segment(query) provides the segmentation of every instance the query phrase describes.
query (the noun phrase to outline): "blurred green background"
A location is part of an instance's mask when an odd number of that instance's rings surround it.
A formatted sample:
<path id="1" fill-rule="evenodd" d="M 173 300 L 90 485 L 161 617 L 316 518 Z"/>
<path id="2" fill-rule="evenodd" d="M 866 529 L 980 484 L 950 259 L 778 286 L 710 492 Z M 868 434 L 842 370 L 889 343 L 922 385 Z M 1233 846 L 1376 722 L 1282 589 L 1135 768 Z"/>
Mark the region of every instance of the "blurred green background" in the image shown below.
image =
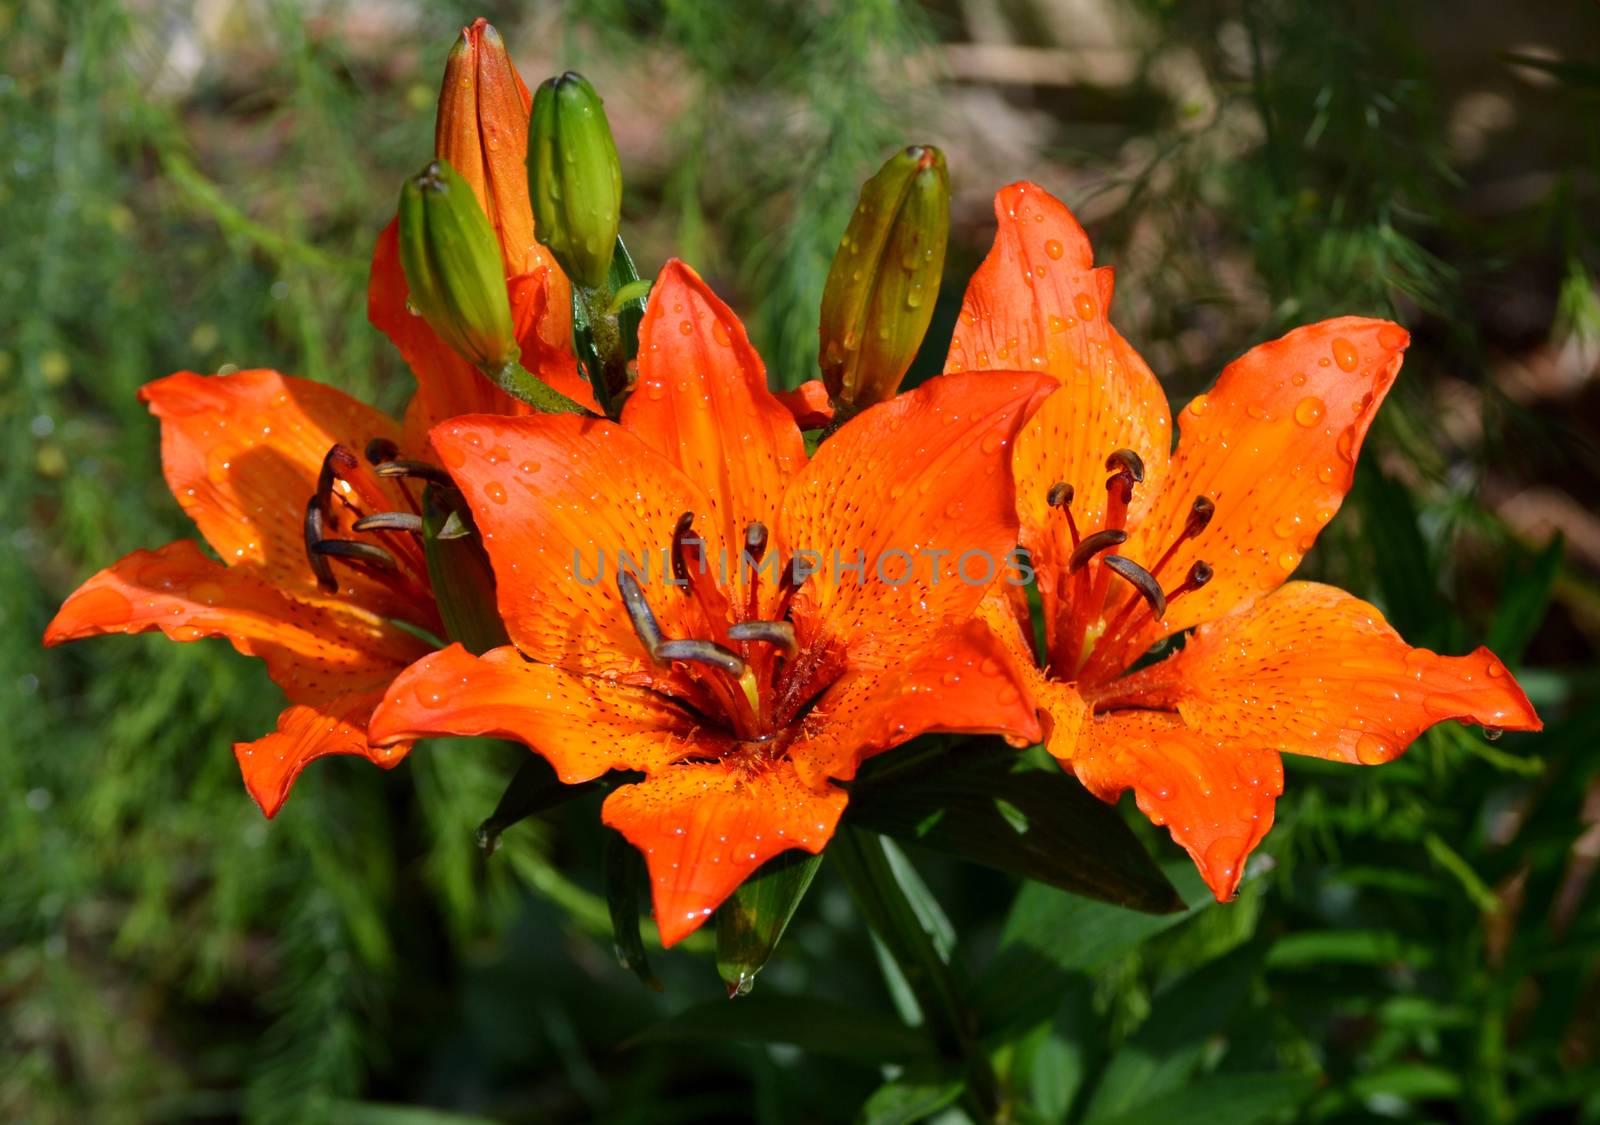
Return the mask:
<path id="1" fill-rule="evenodd" d="M 966 277 L 988 246 L 994 189 L 1031 177 L 1072 203 L 1118 278 L 1117 321 L 1182 403 L 1249 344 L 1338 312 L 1397 316 L 1415 336 L 1402 378 L 1373 431 L 1353 498 L 1302 568 L 1378 602 L 1409 641 L 1457 653 L 1486 641 L 1522 676 L 1548 730 L 1487 743 L 1477 729 L 1437 728 L 1395 764 L 1369 771 L 1292 759 L 1278 822 L 1236 903 L 1158 919 L 1085 903 L 925 853 L 910 856 L 951 919 L 957 968 L 979 980 L 998 948 L 1031 928 L 1052 961 L 1032 1001 L 997 1015 L 997 1066 L 1035 1121 L 1600 1121 L 1600 291 L 1600 8 L 1591 3 L 1029 0 L 488 4 L 315 0 L 0 2 L 0 410 L 6 514 L 0 568 L 0 1118 L 19 1121 L 512 1122 L 849 1121 L 894 1071 L 896 1007 L 850 899 L 827 866 L 752 997 L 729 1003 L 703 949 L 656 956 L 665 991 L 648 992 L 612 958 L 593 799 L 513 828 L 487 861 L 472 837 L 519 758 L 504 746 L 426 746 L 391 774 L 347 760 L 316 763 L 270 825 L 245 796 L 228 745 L 269 729 L 280 698 L 260 667 L 222 644 L 119 638 L 41 651 L 43 624 L 76 582 L 130 550 L 191 534 L 159 476 L 157 429 L 134 398 L 140 383 L 174 370 L 275 365 L 398 407 L 411 385 L 396 352 L 364 322 L 366 259 L 404 176 L 428 157 L 442 59 L 458 26 L 480 13 L 497 22 L 528 80 L 577 66 L 603 91 L 624 158 L 626 238 L 645 274 L 674 252 L 696 265 L 745 317 L 777 377 L 793 382 L 814 368 L 820 284 L 860 182 L 897 144 L 935 142 L 948 153 L 956 195 L 949 270 L 923 371 L 937 367 Z M 911 1072 L 870 1104 L 879 1122 L 951 1113 Z M 1181 853 L 1150 831 L 1164 862 Z"/>

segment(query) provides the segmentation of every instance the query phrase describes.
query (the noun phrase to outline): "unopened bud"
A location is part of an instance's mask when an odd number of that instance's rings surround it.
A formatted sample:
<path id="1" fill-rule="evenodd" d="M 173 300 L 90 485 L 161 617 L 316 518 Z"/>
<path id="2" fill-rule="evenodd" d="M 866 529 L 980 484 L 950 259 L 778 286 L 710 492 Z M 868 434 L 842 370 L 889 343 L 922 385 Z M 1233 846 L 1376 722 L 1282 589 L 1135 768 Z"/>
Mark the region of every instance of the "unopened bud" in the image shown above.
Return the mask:
<path id="1" fill-rule="evenodd" d="M 445 161 L 435 161 L 405 183 L 399 205 L 399 250 L 412 305 L 441 339 L 478 367 L 496 373 L 515 361 L 519 355 L 497 239 L 471 188 Z"/>
<path id="2" fill-rule="evenodd" d="M 550 251 L 559 265 L 576 283 L 592 290 L 605 285 L 620 225 L 621 177 L 619 158 L 600 97 L 584 78 L 571 71 L 543 82 L 534 95 L 528 149 L 528 181 L 535 219 L 536 236 Z"/>
<path id="3" fill-rule="evenodd" d="M 949 181 L 944 157 L 936 147 L 912 146 L 895 155 L 862 188 L 859 201 L 830 268 L 821 305 L 819 364 L 829 395 L 849 408 L 859 409 L 893 396 L 915 357 L 929 325 L 941 280 L 949 232 Z"/>

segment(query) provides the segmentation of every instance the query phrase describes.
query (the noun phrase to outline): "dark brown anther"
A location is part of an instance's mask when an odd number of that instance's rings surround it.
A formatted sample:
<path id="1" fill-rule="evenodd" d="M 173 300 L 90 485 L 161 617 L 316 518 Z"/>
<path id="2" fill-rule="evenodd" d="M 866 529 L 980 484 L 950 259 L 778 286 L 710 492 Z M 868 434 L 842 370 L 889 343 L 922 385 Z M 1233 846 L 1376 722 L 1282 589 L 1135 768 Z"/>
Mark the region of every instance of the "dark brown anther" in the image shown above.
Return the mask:
<path id="1" fill-rule="evenodd" d="M 1119 529 L 1106 529 L 1090 535 L 1083 539 L 1073 551 L 1069 560 L 1069 573 L 1075 573 L 1083 568 L 1095 555 L 1125 542 L 1129 536 L 1126 531 Z"/>
<path id="2" fill-rule="evenodd" d="M 1108 555 L 1102 560 L 1104 564 L 1120 577 L 1129 582 L 1145 600 L 1157 619 L 1165 617 L 1167 598 L 1154 576 L 1138 564 L 1127 558 L 1116 555 Z"/>
<path id="3" fill-rule="evenodd" d="M 325 516 L 321 497 L 313 495 L 308 502 L 304 519 L 304 537 L 308 562 L 320 589 L 327 593 L 337 593 L 338 582 L 326 557 L 317 548 L 325 540 Z"/>
<path id="4" fill-rule="evenodd" d="M 626 570 L 619 570 L 617 584 L 627 612 L 636 634 L 652 659 L 657 659 L 657 651 L 664 642 L 663 634 L 634 575 Z"/>
<path id="5" fill-rule="evenodd" d="M 1215 513 L 1215 503 L 1209 498 L 1202 495 L 1194 499 L 1183 533 L 1184 539 L 1191 539 L 1199 535 L 1211 521 Z"/>
<path id="6" fill-rule="evenodd" d="M 748 525 L 745 531 L 744 552 L 752 564 L 758 564 L 764 556 L 769 540 L 769 535 L 766 526 L 759 521 L 754 521 Z"/>
<path id="7" fill-rule="evenodd" d="M 680 516 L 674 529 L 670 554 L 674 579 L 681 585 L 688 586 L 690 579 L 690 565 L 702 573 L 705 569 L 704 541 L 693 533 L 694 512 L 685 510 Z M 693 557 L 688 553 L 693 550 Z"/>
<path id="8" fill-rule="evenodd" d="M 340 470 L 349 468 L 354 459 L 347 448 L 335 443 L 325 454 L 319 473 L 316 495 L 325 510 L 332 497 L 333 487 L 336 480 L 340 479 Z"/>
<path id="9" fill-rule="evenodd" d="M 398 572 L 398 566 L 395 559 L 388 551 L 374 545 L 344 539 L 323 539 L 312 545 L 311 550 L 318 555 L 336 558 L 353 563 L 364 563 L 386 572 Z"/>
<path id="10" fill-rule="evenodd" d="M 445 471 L 426 462 L 402 459 L 389 461 L 376 467 L 375 471 L 378 476 L 388 478 L 403 478 L 418 479 L 454 488 L 454 482 Z"/>
<path id="11" fill-rule="evenodd" d="M 365 457 L 369 464 L 376 466 L 398 459 L 399 449 L 395 442 L 384 438 L 373 438 L 368 443 L 364 451 Z"/>
<path id="12" fill-rule="evenodd" d="M 1177 587 L 1166 595 L 1168 600 L 1174 599 L 1180 595 L 1201 588 L 1211 581 L 1214 572 L 1212 567 L 1204 561 L 1196 561 L 1190 568 L 1184 581 Z"/>
<path id="13" fill-rule="evenodd" d="M 1058 482 L 1050 487 L 1047 493 L 1047 506 L 1054 508 L 1069 508 L 1075 497 L 1075 490 L 1071 484 L 1064 482 Z"/>
<path id="14" fill-rule="evenodd" d="M 749 672 L 748 666 L 736 653 L 714 642 L 695 639 L 668 640 L 656 646 L 654 654 L 659 662 L 680 661 L 703 664 L 718 669 L 736 677 L 746 676 Z"/>
<path id="15" fill-rule="evenodd" d="M 352 524 L 352 529 L 359 532 L 382 530 L 389 530 L 420 534 L 423 526 L 421 518 L 415 514 L 396 512 L 385 512 L 364 517 Z"/>
<path id="16" fill-rule="evenodd" d="M 1134 483 L 1143 483 L 1145 475 L 1145 468 L 1141 457 L 1131 449 L 1119 449 L 1110 454 L 1105 463 L 1105 469 L 1116 471 L 1118 475 L 1127 474 Z"/>
<path id="17" fill-rule="evenodd" d="M 728 631 L 728 635 L 731 639 L 739 641 L 756 641 L 768 643 L 779 649 L 786 658 L 793 658 L 797 651 L 797 642 L 794 627 L 789 621 L 746 621 L 731 626 Z"/>

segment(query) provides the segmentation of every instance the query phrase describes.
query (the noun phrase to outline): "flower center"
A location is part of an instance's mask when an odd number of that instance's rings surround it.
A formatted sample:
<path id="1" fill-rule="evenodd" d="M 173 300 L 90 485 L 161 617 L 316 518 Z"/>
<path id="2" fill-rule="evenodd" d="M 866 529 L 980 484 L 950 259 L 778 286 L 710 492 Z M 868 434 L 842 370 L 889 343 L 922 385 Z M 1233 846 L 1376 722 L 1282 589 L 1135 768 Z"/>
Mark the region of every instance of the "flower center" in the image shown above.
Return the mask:
<path id="1" fill-rule="evenodd" d="M 636 635 L 654 663 L 663 668 L 676 666 L 684 670 L 702 694 L 700 709 L 740 741 L 771 745 L 840 670 L 829 645 L 813 643 L 802 650 L 788 612 L 792 599 L 805 580 L 806 571 L 798 557 L 782 568 L 775 559 L 762 568 L 768 544 L 768 529 L 758 521 L 747 526 L 736 578 L 726 590 L 710 575 L 704 542 L 693 530 L 693 512 L 683 512 L 675 527 L 670 550 L 672 581 L 687 602 L 686 625 L 696 636 L 673 638 L 665 636 L 634 572 L 619 565 L 617 585 Z M 758 619 L 764 569 L 770 571 L 768 582 L 777 581 L 771 618 Z"/>
<path id="2" fill-rule="evenodd" d="M 1171 602 L 1207 584 L 1214 574 L 1210 565 L 1198 560 L 1170 590 L 1163 586 L 1163 573 L 1183 543 L 1200 535 L 1216 513 L 1213 501 L 1203 495 L 1195 499 L 1183 528 L 1149 568 L 1112 550 L 1128 540 L 1125 524 L 1136 485 L 1144 483 L 1144 463 L 1135 451 L 1120 448 L 1108 457 L 1104 465 L 1113 474 L 1106 480 L 1107 500 L 1103 527 L 1084 533 L 1073 516 L 1074 488 L 1063 482 L 1052 485 L 1047 494 L 1055 534 L 1069 540 L 1072 547 L 1058 573 L 1055 618 L 1050 624 L 1050 662 L 1056 674 L 1065 679 L 1075 679 L 1100 643 L 1113 644 L 1164 617 Z M 1107 608 L 1114 578 L 1130 584 L 1138 597 L 1127 600 L 1108 621 Z"/>
<path id="3" fill-rule="evenodd" d="M 347 566 L 398 595 L 404 605 L 414 611 L 407 619 L 419 627 L 436 632 L 440 626 L 423 547 L 420 507 L 412 490 L 412 481 L 450 483 L 443 472 L 425 463 L 399 460 L 394 444 L 377 438 L 367 445 L 365 466 L 353 451 L 340 443 L 331 447 L 324 459 L 315 492 L 308 501 L 303 525 L 307 560 L 320 588 L 331 595 L 341 589 L 333 564 Z M 392 501 L 378 478 L 395 479 L 410 511 L 386 511 Z"/>

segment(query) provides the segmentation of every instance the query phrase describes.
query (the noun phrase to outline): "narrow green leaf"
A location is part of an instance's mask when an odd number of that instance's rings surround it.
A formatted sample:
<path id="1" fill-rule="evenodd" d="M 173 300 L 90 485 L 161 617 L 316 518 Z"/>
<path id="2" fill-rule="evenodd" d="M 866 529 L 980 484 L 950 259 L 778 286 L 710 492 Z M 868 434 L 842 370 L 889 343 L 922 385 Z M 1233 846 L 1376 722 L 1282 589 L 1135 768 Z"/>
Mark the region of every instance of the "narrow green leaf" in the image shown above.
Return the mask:
<path id="1" fill-rule="evenodd" d="M 496 604 L 496 586 L 492 568 L 459 491 L 431 483 L 423 492 L 423 541 L 431 585 L 448 637 L 477 655 L 510 642 Z"/>
<path id="2" fill-rule="evenodd" d="M 936 1064 L 928 1063 L 908 1067 L 901 1075 L 879 1087 L 868 1099 L 862 1108 L 859 1118 L 861 1125 L 912 1125 L 924 1121 L 956 1101 L 965 1090 L 965 1083 L 957 1076 L 950 1075 L 946 1069 Z"/>
<path id="3" fill-rule="evenodd" d="M 632 1042 L 735 1042 L 788 1044 L 810 1052 L 870 1065 L 908 1062 L 933 1056 L 933 1046 L 924 1033 L 884 1014 L 807 997 L 754 994 L 736 1003 L 718 1001 L 692 1007 L 643 1031 Z"/>
<path id="4" fill-rule="evenodd" d="M 1519 662 L 1549 609 L 1565 556 L 1565 538 L 1558 532 L 1544 548 L 1531 558 L 1508 563 L 1508 575 L 1503 587 L 1495 616 L 1485 643 L 1504 663 L 1513 665 Z"/>
<path id="5" fill-rule="evenodd" d="M 477 830 L 477 839 L 486 856 L 492 855 L 497 846 L 499 837 L 507 828 L 528 817 L 561 804 L 595 788 L 594 782 L 572 785 L 562 783 L 549 763 L 539 755 L 529 752 L 513 776 L 491 816 L 482 822 Z"/>
<path id="6" fill-rule="evenodd" d="M 1150 1122 L 1180 1121 L 1187 1125 L 1251 1125 L 1300 1104 L 1314 1089 L 1317 1082 L 1310 1075 L 1268 1072 L 1264 1073 L 1234 1073 L 1209 1076 L 1163 1096 L 1143 1103 L 1134 1111 L 1113 1117 L 1087 1118 L 1084 1125 L 1146 1125 Z"/>
<path id="7" fill-rule="evenodd" d="M 755 977 L 773 953 L 820 866 L 821 856 L 793 849 L 770 860 L 742 884 L 716 912 L 717 968 L 732 997 L 749 994 Z"/>
<path id="8" fill-rule="evenodd" d="M 605 890 L 613 929 L 614 950 L 620 965 L 634 973 L 642 983 L 659 992 L 662 987 L 650 968 L 641 932 L 640 917 L 648 899 L 648 877 L 642 855 L 618 831 L 606 829 L 603 862 Z"/>
<path id="9" fill-rule="evenodd" d="M 1021 755 L 997 742 L 958 742 L 861 780 L 853 789 L 846 819 L 868 829 L 1106 902 L 1158 914 L 1181 910 L 1183 901 L 1116 810 L 1088 793 L 1078 782 L 1057 768 L 1033 769 Z"/>

